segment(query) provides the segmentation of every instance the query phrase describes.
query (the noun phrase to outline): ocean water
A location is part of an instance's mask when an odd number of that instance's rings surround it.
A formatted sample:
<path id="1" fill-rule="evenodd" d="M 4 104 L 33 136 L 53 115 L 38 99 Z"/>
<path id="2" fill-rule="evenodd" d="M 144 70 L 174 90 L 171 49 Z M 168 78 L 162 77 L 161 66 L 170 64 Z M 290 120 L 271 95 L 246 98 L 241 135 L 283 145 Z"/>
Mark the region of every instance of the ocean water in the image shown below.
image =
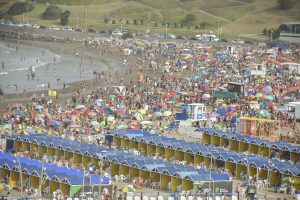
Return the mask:
<path id="1" fill-rule="evenodd" d="M 93 72 L 96 71 L 107 70 L 108 68 L 100 59 L 91 61 L 92 60 L 82 59 L 78 56 L 70 54 L 58 55 L 47 49 L 40 48 L 10 43 L 5 43 L 0 41 L 0 84 L 5 94 L 10 93 L 18 93 L 42 90 L 47 88 L 43 88 L 44 85 L 50 84 L 51 89 L 63 88 L 63 83 L 70 83 L 76 81 L 90 79 L 94 77 Z M 32 79 L 29 72 L 30 67 L 34 68 L 36 76 Z M 115 61 L 109 61 L 113 66 Z"/>

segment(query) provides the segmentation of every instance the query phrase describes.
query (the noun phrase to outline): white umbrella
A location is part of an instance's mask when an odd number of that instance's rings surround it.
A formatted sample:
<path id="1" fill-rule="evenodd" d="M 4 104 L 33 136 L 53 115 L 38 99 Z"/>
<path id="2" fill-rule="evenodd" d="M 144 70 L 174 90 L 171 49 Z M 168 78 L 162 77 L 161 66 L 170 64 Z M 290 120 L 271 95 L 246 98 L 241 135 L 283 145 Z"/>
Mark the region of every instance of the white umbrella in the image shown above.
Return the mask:
<path id="1" fill-rule="evenodd" d="M 168 117 L 172 115 L 172 112 L 167 110 L 168 111 L 164 111 L 163 116 Z"/>
<path id="2" fill-rule="evenodd" d="M 86 107 L 83 105 L 78 105 L 74 108 L 78 110 L 84 108 Z"/>

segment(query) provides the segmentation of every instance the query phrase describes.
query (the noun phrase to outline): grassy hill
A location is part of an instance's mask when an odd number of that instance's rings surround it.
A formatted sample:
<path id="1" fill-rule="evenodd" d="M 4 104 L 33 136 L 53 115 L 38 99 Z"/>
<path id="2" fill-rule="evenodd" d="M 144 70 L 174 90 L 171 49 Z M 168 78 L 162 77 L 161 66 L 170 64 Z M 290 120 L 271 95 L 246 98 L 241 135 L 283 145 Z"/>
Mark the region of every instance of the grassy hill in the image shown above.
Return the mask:
<path id="1" fill-rule="evenodd" d="M 282 22 L 291 21 L 300 21 L 300 0 L 289 0 L 291 3 L 290 9 L 282 11 L 278 9 L 277 0 L 161 0 L 157 1 L 149 0 L 37 0 L 33 10 L 25 16 L 25 21 L 28 18 L 29 23 L 36 24 L 51 25 L 59 25 L 59 20 L 42 20 L 41 16 L 47 7 L 46 3 L 59 6 L 63 11 L 68 9 L 71 13 L 69 20 L 71 26 L 85 29 L 86 23 L 88 27 L 94 27 L 100 29 L 105 29 L 120 28 L 120 20 L 128 21 L 130 24 L 124 24 L 123 28 L 132 30 L 143 31 L 149 29 L 153 32 L 160 32 L 165 31 L 165 24 L 169 22 L 168 32 L 178 33 L 182 34 L 217 31 L 218 26 L 224 35 L 232 35 L 244 33 L 261 33 L 264 28 L 277 28 Z M 195 20 L 184 26 L 184 28 L 179 28 L 181 22 L 187 14 L 191 14 L 195 16 Z M 5 12 L 14 1 L 12 0 L 0 4 L 0 14 Z M 196 30 L 195 27 L 205 22 L 207 25 L 204 30 Z M 15 16 L 14 19 L 22 21 L 24 16 Z M 109 23 L 104 23 L 105 18 L 109 19 Z M 132 24 L 135 20 L 139 23 L 136 25 Z M 111 23 L 115 20 L 115 24 Z"/>

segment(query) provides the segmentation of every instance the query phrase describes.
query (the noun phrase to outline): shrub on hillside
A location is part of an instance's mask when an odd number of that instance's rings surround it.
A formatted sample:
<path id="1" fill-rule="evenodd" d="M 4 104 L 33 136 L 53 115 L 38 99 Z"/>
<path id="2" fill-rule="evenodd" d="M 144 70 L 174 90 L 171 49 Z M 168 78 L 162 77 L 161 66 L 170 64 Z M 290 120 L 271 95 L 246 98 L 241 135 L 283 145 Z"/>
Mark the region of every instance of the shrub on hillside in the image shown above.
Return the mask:
<path id="1" fill-rule="evenodd" d="M 50 5 L 51 6 L 48 6 L 42 15 L 42 19 L 49 20 L 55 20 L 60 18 L 63 12 L 62 11 L 59 7 Z"/>
<path id="2" fill-rule="evenodd" d="M 20 15 L 24 13 L 32 11 L 34 8 L 33 4 L 29 2 L 15 2 L 9 9 L 6 14 L 10 16 Z"/>

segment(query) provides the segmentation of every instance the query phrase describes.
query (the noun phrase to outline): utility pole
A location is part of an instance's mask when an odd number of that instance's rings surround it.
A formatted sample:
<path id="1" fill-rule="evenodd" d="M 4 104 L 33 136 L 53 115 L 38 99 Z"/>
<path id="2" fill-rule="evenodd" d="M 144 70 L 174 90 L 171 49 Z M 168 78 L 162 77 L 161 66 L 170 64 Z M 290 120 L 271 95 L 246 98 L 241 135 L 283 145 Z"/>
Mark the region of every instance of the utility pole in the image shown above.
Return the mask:
<path id="1" fill-rule="evenodd" d="M 77 21 L 77 30 L 78 28 L 78 16 L 76 17 Z"/>
<path id="2" fill-rule="evenodd" d="M 220 32 L 219 28 L 220 20 L 220 15 L 218 18 L 218 37 L 220 43 Z"/>
<path id="3" fill-rule="evenodd" d="M 85 19 L 85 27 L 87 33 L 87 4 L 86 6 Z"/>
<path id="4" fill-rule="evenodd" d="M 165 28 L 165 30 L 166 36 L 165 36 L 167 40 L 167 33 L 168 23 L 166 23 Z"/>

